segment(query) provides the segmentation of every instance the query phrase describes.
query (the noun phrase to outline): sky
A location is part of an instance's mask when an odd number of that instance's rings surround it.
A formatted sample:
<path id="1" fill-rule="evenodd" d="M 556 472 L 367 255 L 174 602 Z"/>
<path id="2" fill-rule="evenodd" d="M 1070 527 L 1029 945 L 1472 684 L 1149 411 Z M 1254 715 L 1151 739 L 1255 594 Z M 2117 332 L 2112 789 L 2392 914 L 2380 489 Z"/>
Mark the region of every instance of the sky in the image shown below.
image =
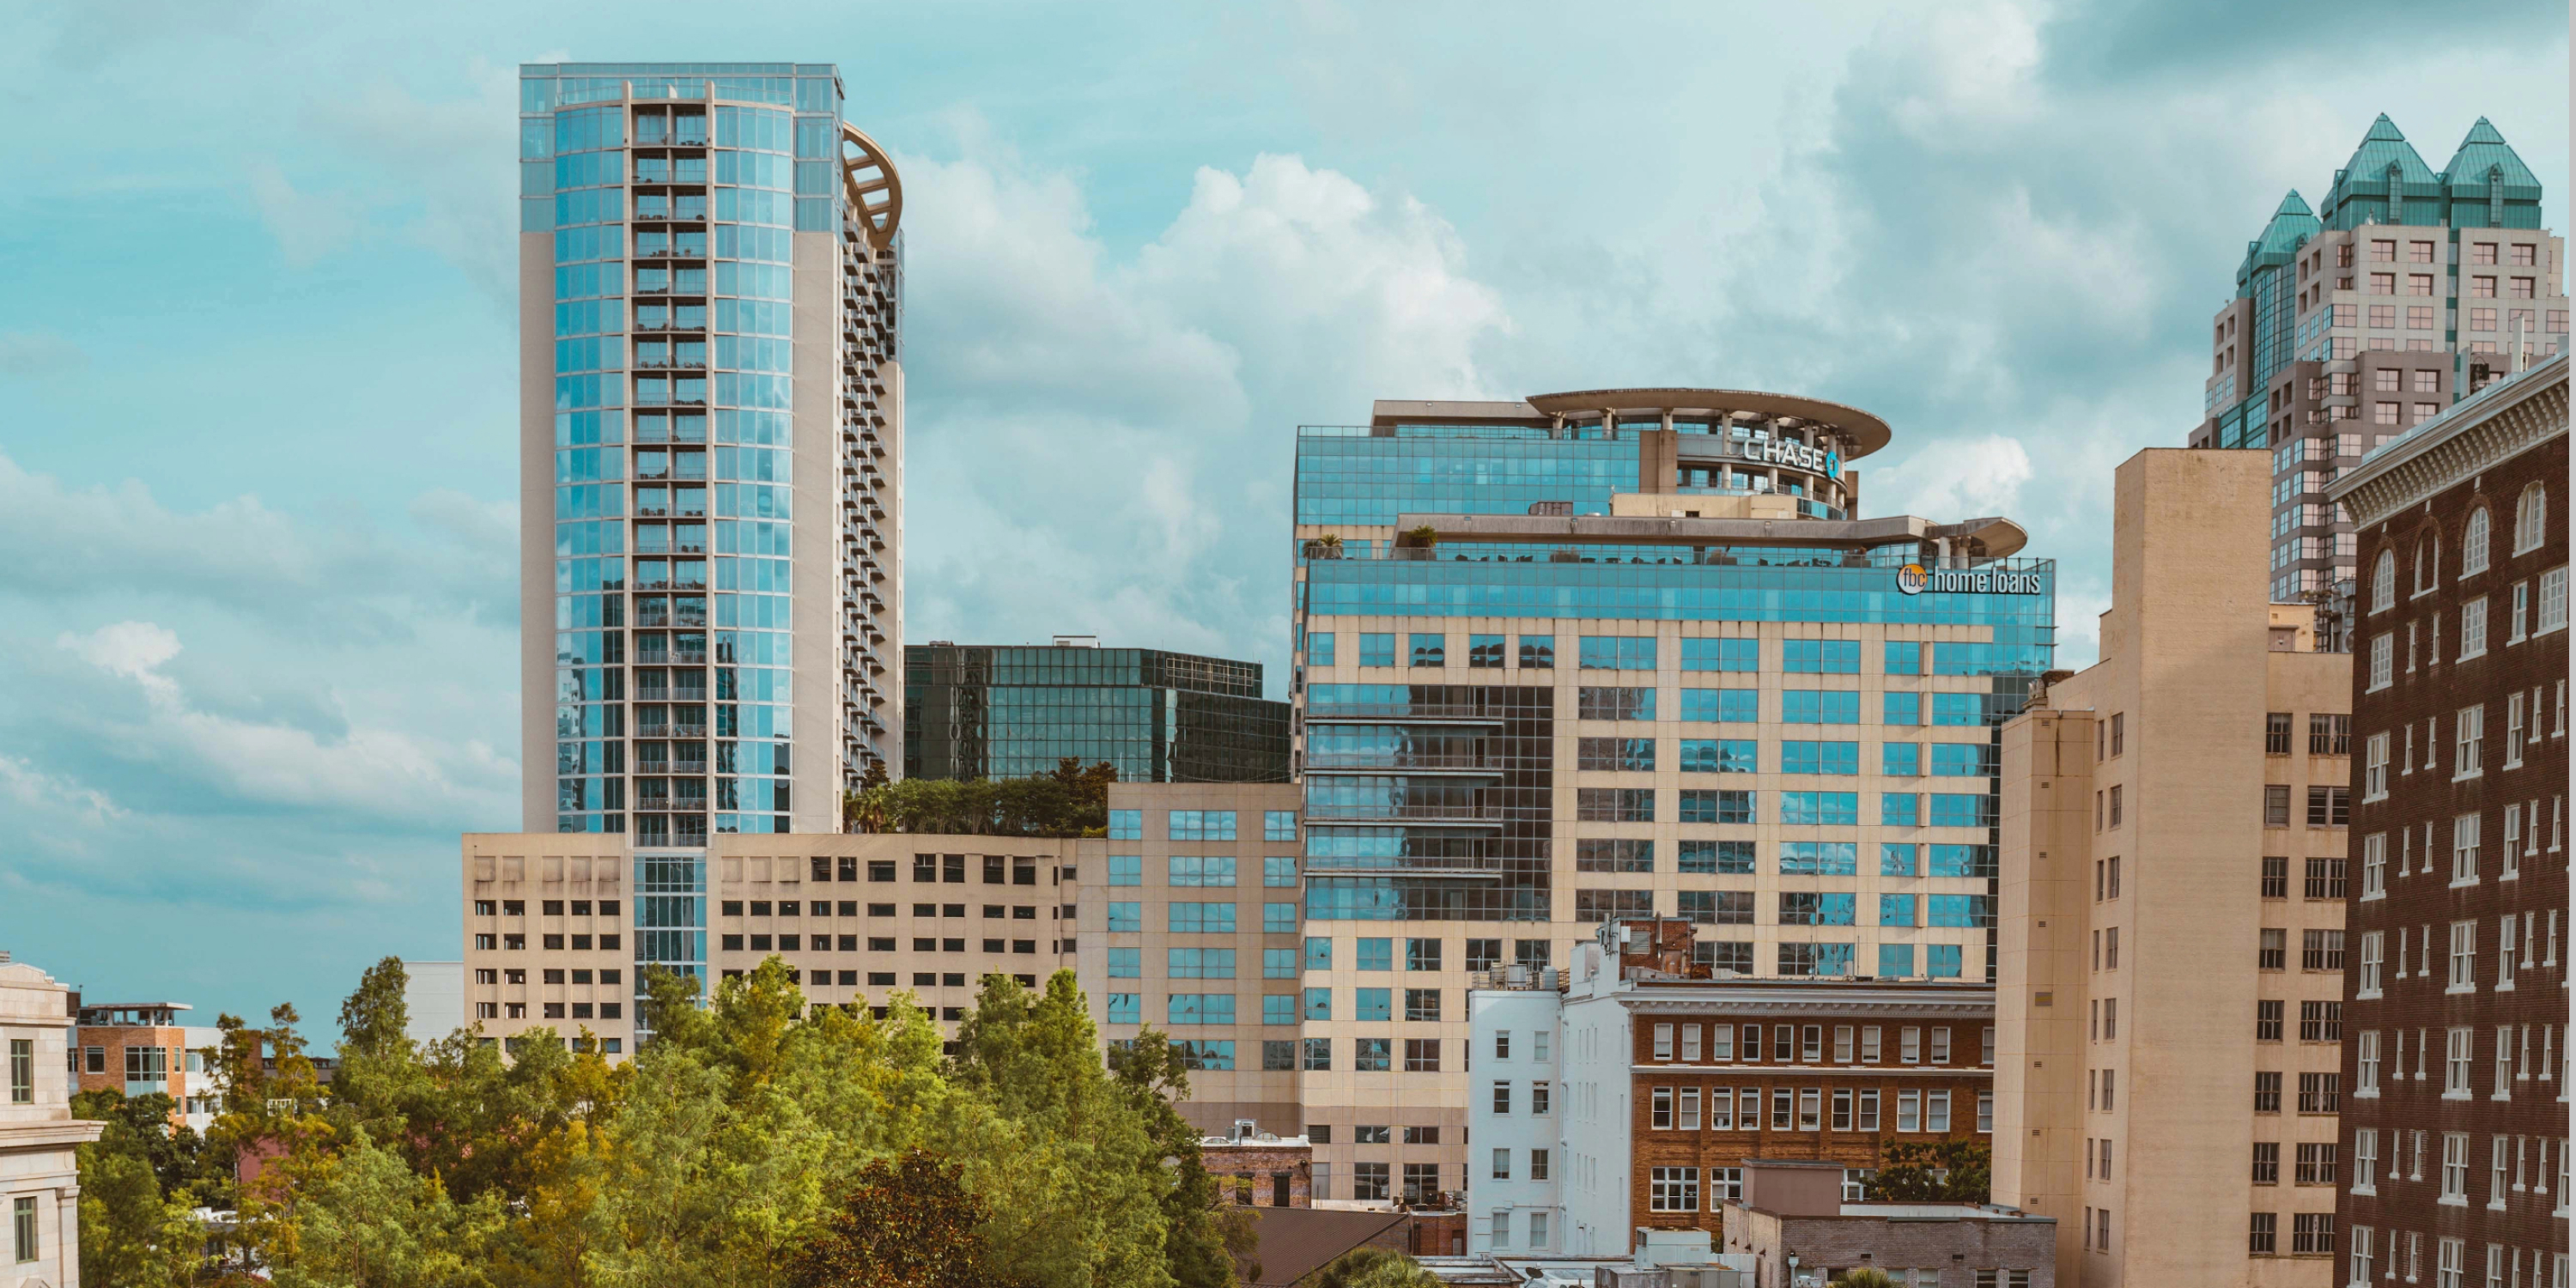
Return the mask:
<path id="1" fill-rule="evenodd" d="M 202 1023 L 291 1001 L 319 1033 L 375 958 L 454 959 L 459 947 L 458 833 L 516 827 L 515 66 L 540 61 L 746 60 L 838 63 L 851 119 L 892 150 L 906 188 L 906 636 L 1007 644 L 1063 634 L 1262 660 L 1282 695 L 1293 427 L 1365 422 L 1372 398 L 1494 397 L 1637 384 L 1782 389 L 1882 414 L 1897 440 L 1861 465 L 1867 513 L 2010 514 L 2059 565 L 2061 666 L 2089 663 L 2107 593 L 2110 471 L 2139 448 L 2178 445 L 2201 417 L 2207 334 L 2247 242 L 2291 187 L 2315 201 L 2381 111 L 2438 167 L 2484 114 L 2543 180 L 2550 226 L 2564 225 L 2569 121 L 2565 8 L 2514 2 L 2458 24 L 2396 0 L 1543 5 L 807 3 L 680 4 L 367 6 L 271 0 L 10 0 L 0 74 L 0 366 L 0 943 L 98 1000 L 183 1000 Z"/>

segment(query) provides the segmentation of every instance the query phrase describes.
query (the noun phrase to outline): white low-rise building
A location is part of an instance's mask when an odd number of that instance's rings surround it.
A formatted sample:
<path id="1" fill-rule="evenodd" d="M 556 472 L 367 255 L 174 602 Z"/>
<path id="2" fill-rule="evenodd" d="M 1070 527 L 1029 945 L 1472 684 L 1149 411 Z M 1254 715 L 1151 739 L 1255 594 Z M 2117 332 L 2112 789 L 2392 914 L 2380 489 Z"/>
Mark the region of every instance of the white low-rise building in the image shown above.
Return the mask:
<path id="1" fill-rule="evenodd" d="M 1564 1152 L 1557 1099 L 1559 998 L 1553 970 L 1533 971 L 1514 966 L 1489 978 L 1495 987 L 1473 989 L 1467 994 L 1473 1076 L 1468 1112 L 1471 1147 L 1467 1178 L 1469 1247 L 1474 1254 L 1554 1251 L 1563 1243 L 1565 1230 L 1557 1181 Z"/>
<path id="2" fill-rule="evenodd" d="M 0 951 L 0 1109 L 0 1222 L 0 1281 L 32 1288 L 77 1288 L 79 1277 L 77 1146 L 97 1140 L 105 1124 L 71 1116 L 67 1033 L 71 1026 L 67 988 L 33 966 L 12 962 Z"/>

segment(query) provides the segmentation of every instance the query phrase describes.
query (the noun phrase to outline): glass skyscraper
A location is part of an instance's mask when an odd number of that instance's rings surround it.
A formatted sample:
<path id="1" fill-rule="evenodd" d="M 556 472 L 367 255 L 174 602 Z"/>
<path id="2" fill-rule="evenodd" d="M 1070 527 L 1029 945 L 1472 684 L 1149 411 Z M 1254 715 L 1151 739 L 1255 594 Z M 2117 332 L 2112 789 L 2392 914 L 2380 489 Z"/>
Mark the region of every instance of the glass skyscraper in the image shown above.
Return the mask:
<path id="1" fill-rule="evenodd" d="M 2018 557 L 2026 535 L 2009 519 L 1860 518 L 1857 460 L 1889 442 L 1889 427 L 1868 413 L 1815 399 L 1729 390 L 1635 389 L 1547 395 L 1509 403 L 1380 402 L 1369 426 L 1303 428 L 1298 439 L 1293 595 L 1306 902 L 1304 1096 L 1312 1122 L 1397 1120 L 1408 1149 L 1318 1149 L 1333 1171 L 1403 1165 L 1407 1181 L 1458 1182 L 1466 1096 L 1464 991 L 1480 971 L 1558 965 L 1605 920 L 1653 915 L 1696 921 L 1702 963 L 1743 976 L 1992 979 L 1999 728 L 2053 661 L 2054 562 Z M 1385 1001 L 1399 961 L 1402 1018 Z"/>
<path id="2" fill-rule="evenodd" d="M 1049 646 L 965 646 L 938 641 L 906 647 L 904 777 L 970 779 L 1023 777 L 1050 772 L 1066 757 L 1115 765 L 1121 782 L 1286 782 L 1289 777 L 1289 704 L 1264 699 L 1261 664 L 1145 649 L 1103 648 L 1068 641 Z"/>
<path id="3" fill-rule="evenodd" d="M 900 184 L 880 149 L 843 121 L 844 87 L 832 65 L 671 63 L 524 65 L 520 94 L 524 765 L 527 830 L 623 834 L 637 853 L 637 962 L 704 963 L 703 852 L 710 834 L 836 831 L 841 793 L 873 762 L 892 766 L 901 744 L 900 543 L 902 434 Z"/>

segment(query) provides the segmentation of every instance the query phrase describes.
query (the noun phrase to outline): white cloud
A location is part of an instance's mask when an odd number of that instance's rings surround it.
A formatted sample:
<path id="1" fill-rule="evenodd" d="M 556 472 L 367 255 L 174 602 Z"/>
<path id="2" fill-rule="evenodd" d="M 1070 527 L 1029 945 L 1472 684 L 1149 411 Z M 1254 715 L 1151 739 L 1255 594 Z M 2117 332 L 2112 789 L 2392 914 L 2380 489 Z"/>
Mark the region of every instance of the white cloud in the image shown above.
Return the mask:
<path id="1" fill-rule="evenodd" d="M 0 376 L 37 378 L 76 375 L 88 366 L 88 354 L 78 344 L 59 334 L 48 330 L 0 331 Z"/>
<path id="2" fill-rule="evenodd" d="M 1169 226 L 1123 262 L 1101 245 L 1071 176 L 1033 172 L 968 129 L 963 160 L 900 161 L 907 178 L 908 408 L 907 637 L 1011 641 L 1085 629 L 1122 642 L 1273 659 L 1284 650 L 1283 546 L 1292 430 L 1298 422 L 1358 417 L 1372 397 L 1480 394 L 1476 346 L 1513 325 L 1497 293 L 1469 275 L 1456 231 L 1419 201 L 1376 194 L 1349 177 L 1287 156 L 1259 156 L 1241 173 L 1202 167 Z"/>
<path id="3" fill-rule="evenodd" d="M 1913 460 L 1891 471 L 1895 497 L 1872 497 L 1865 482 L 1863 497 L 1868 510 L 1879 513 L 1912 513 L 1945 522 L 1975 517 L 2020 515 L 2020 489 L 2034 477 L 2030 458 L 2021 440 L 1995 433 L 1977 439 L 1948 441 L 1918 453 Z"/>
<path id="4" fill-rule="evenodd" d="M 209 783 L 244 801 L 303 809 L 327 809 L 393 819 L 431 819 L 476 810 L 496 819 L 507 817 L 514 802 L 515 767 L 479 740 L 444 746 L 399 729 L 351 726 L 343 736 L 327 738 L 307 728 L 234 718 L 200 709 L 164 669 L 182 650 L 177 634 L 152 622 L 126 621 L 85 634 L 63 633 L 56 647 L 133 684 L 146 701 L 142 717 L 121 719 L 103 711 L 99 732 L 128 759 Z"/>
<path id="5" fill-rule="evenodd" d="M 274 160 L 260 159 L 249 164 L 245 178 L 255 210 L 275 239 L 287 263 L 296 269 L 308 268 L 356 241 L 364 230 L 366 218 L 362 202 L 344 193 L 299 190 Z"/>
<path id="6" fill-rule="evenodd" d="M 23 759 L 0 755 L 0 797 L 11 801 L 19 818 L 30 821 L 42 817 L 79 822 L 96 828 L 126 814 L 107 794 L 42 771 Z"/>

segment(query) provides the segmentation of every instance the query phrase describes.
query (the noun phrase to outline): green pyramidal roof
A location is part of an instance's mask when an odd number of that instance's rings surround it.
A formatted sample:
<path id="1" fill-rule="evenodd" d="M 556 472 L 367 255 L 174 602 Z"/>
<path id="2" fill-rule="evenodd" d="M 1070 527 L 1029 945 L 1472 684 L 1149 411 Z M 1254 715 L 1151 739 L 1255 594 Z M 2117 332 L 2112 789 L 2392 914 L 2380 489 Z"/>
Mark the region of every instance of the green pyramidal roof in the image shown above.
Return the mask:
<path id="1" fill-rule="evenodd" d="M 2492 179 L 2501 177 L 2507 199 L 2537 201 L 2541 196 L 2539 180 L 2487 119 L 2481 116 L 2472 127 L 2443 171 L 2443 179 L 2453 199 L 2486 201 Z"/>
<path id="2" fill-rule="evenodd" d="M 2324 222 L 2335 228 L 2352 228 L 2366 222 L 2434 224 L 2439 218 L 2438 201 L 2444 193 L 2440 177 L 2425 162 L 2385 113 L 2379 115 L 2345 167 L 2338 170 L 2323 207 Z M 2391 190 L 2392 172 L 2396 181 L 2396 192 Z"/>
<path id="3" fill-rule="evenodd" d="M 2250 289 L 2251 278 L 2259 270 L 2289 263 L 2302 243 L 2321 229 L 2322 223 L 2299 193 L 2294 188 L 2285 197 L 2256 239 L 2248 243 L 2247 253 L 2236 274 L 2240 293 Z"/>

